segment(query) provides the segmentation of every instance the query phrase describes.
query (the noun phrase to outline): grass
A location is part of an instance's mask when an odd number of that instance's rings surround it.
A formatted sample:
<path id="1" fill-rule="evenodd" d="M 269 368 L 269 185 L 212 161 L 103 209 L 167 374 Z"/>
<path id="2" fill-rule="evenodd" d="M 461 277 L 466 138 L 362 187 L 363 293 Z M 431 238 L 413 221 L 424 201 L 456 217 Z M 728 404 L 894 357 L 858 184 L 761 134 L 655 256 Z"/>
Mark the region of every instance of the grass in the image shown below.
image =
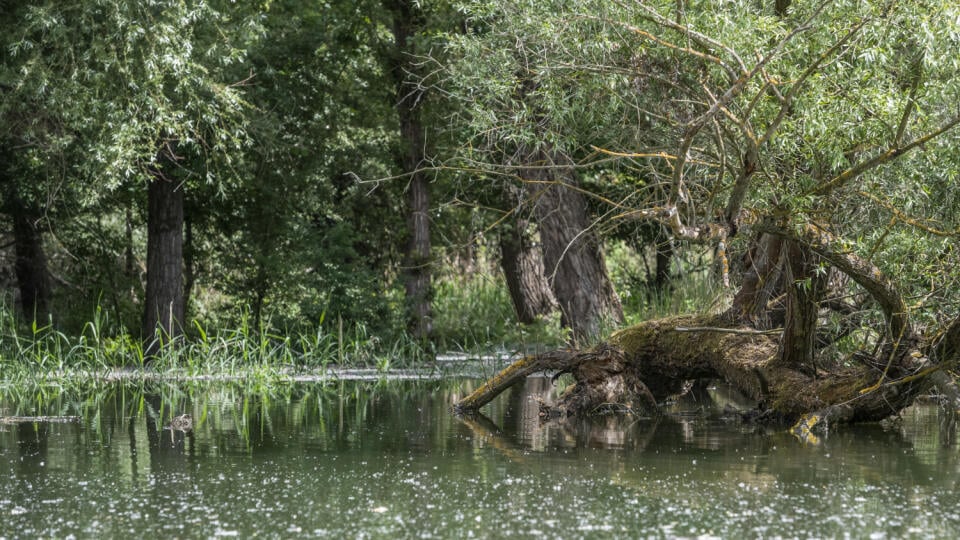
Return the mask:
<path id="1" fill-rule="evenodd" d="M 106 377 L 121 368 L 134 367 L 144 377 L 225 377 L 261 380 L 280 380 L 293 374 L 323 374 L 330 368 L 373 368 L 383 373 L 391 369 L 433 366 L 434 352 L 457 352 L 472 356 L 500 355 L 564 346 L 567 335 L 559 326 L 559 313 L 530 325 L 518 324 L 503 278 L 495 271 L 467 276 L 448 274 L 435 279 L 433 344 L 428 348 L 397 330 L 392 338 L 371 332 L 365 325 L 323 317 L 314 325 L 290 331 L 276 329 L 267 318 L 255 326 L 249 317 L 241 317 L 236 328 L 211 328 L 192 320 L 185 336 L 177 339 L 175 346 L 164 346 L 156 357 L 147 361 L 141 341 L 107 318 L 105 312 L 98 307 L 78 335 L 67 335 L 51 324 L 25 324 L 14 316 L 9 301 L 0 310 L 0 385 L 32 380 L 59 383 L 77 378 Z M 627 324 L 684 312 L 698 311 L 716 303 L 724 295 L 707 265 L 682 264 L 683 271 L 667 293 L 655 293 L 630 271 L 643 266 L 635 252 L 613 249 L 608 257 L 616 287 L 623 302 Z"/>
<path id="2" fill-rule="evenodd" d="M 102 331 L 108 325 L 100 308 L 77 336 L 70 336 L 58 330 L 51 324 L 42 325 L 35 322 L 27 326 L 17 320 L 10 309 L 3 309 L 0 318 L 0 377 L 5 384 L 32 381 L 55 383 L 81 378 L 117 377 L 118 370 L 133 367 L 141 377 L 231 377 L 278 379 L 301 373 L 323 374 L 330 367 L 372 367 L 382 370 L 428 365 L 431 355 L 410 338 L 385 343 L 361 325 L 348 325 L 339 320 L 329 324 L 322 320 L 311 330 L 288 333 L 279 332 L 266 323 L 252 329 L 247 318 L 242 318 L 239 328 L 209 329 L 194 320 L 188 336 L 178 337 L 175 343 L 164 343 L 156 357 L 146 359 L 142 342 L 122 330 L 108 336 Z"/>
<path id="3" fill-rule="evenodd" d="M 493 354 L 518 351 L 526 351 L 539 347 L 561 347 L 565 340 L 565 334 L 559 327 L 559 313 L 530 325 L 519 324 L 504 281 L 498 274 L 478 273 L 468 277 L 456 276 L 441 277 L 435 284 L 434 317 L 434 332 L 438 350 L 464 352 L 472 354 Z"/>
<path id="4" fill-rule="evenodd" d="M 683 251 L 689 258 L 679 255 L 674 258 L 672 273 L 673 278 L 668 289 L 658 290 L 648 284 L 650 268 L 653 264 L 652 260 L 643 260 L 644 255 L 652 259 L 653 253 L 645 255 L 626 247 L 621 243 L 615 243 L 608 253 L 607 262 L 614 285 L 620 296 L 627 325 L 680 314 L 709 311 L 722 309 L 727 298 L 733 292 L 722 288 L 720 277 L 716 275 L 711 252 Z"/>
<path id="5" fill-rule="evenodd" d="M 568 335 L 559 327 L 559 312 L 530 326 L 518 323 L 503 277 L 495 271 L 486 273 L 480 272 L 467 277 L 453 274 L 443 276 L 435 282 L 434 328 L 439 350 L 455 350 L 475 354 L 563 347 Z M 613 246 L 606 255 L 611 278 L 623 304 L 626 325 L 668 316 L 721 308 L 730 291 L 722 289 L 719 278 L 712 270 L 712 256 L 707 252 L 694 254 L 690 261 L 676 256 L 672 288 L 660 292 L 647 285 L 646 278 L 639 270 L 650 266 L 650 261 L 644 262 L 643 255 L 621 244 Z M 599 339 L 620 327 L 607 325 L 602 328 Z"/>

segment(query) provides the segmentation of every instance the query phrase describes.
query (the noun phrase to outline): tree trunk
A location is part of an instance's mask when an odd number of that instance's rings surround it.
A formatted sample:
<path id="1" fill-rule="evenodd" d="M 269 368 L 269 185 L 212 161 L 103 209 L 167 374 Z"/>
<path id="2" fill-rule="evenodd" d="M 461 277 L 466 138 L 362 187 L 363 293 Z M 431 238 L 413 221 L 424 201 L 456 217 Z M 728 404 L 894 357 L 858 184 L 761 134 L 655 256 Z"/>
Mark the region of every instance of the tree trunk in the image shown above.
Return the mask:
<path id="1" fill-rule="evenodd" d="M 146 356 L 155 356 L 163 345 L 170 342 L 181 334 L 184 314 L 183 259 L 184 196 L 182 186 L 156 172 L 148 190 L 148 217 L 147 274 L 145 305 L 142 330 Z"/>
<path id="2" fill-rule="evenodd" d="M 408 326 L 412 335 L 421 340 L 427 340 L 432 332 L 432 320 L 431 307 L 432 293 L 430 269 L 431 249 L 429 211 L 429 183 L 421 169 L 424 158 L 425 140 L 419 106 L 424 94 L 415 80 L 411 80 L 410 74 L 417 72 L 413 61 L 415 52 L 411 38 L 417 33 L 420 23 L 420 15 L 417 3 L 411 0 L 385 1 L 385 6 L 393 11 L 393 29 L 395 48 L 392 68 L 396 89 L 396 106 L 400 125 L 401 147 L 400 163 L 404 172 L 411 175 L 407 193 L 408 217 L 408 240 L 404 262 L 403 278 L 409 315 Z"/>
<path id="3" fill-rule="evenodd" d="M 192 220 L 188 219 L 186 215 L 184 217 L 184 234 L 183 257 L 184 261 L 183 268 L 183 280 L 184 278 L 183 293 L 184 317 L 186 317 L 197 276 L 196 259 Z"/>
<path id="4" fill-rule="evenodd" d="M 262 256 L 257 259 L 256 266 L 255 277 L 252 281 L 251 286 L 253 297 L 250 309 L 251 311 L 251 325 L 255 332 L 259 334 L 263 320 L 264 310 L 267 296 L 270 290 L 270 281 L 265 256 Z"/>
<path id="5" fill-rule="evenodd" d="M 429 205 L 429 193 L 426 179 L 418 172 L 411 181 L 408 194 L 408 205 L 410 214 L 408 220 L 408 231 L 410 235 L 404 265 L 404 276 L 406 297 L 409 308 L 409 327 L 413 336 L 421 340 L 427 340 L 432 332 L 432 312 L 431 308 L 432 290 L 430 267 L 431 261 L 431 250 L 428 209 Z"/>
<path id="6" fill-rule="evenodd" d="M 39 218 L 35 212 L 31 212 L 15 199 L 8 204 L 13 224 L 15 255 L 15 272 L 19 288 L 21 312 L 27 320 L 44 322 L 48 319 L 50 312 L 51 287 L 46 255 L 43 248 L 42 234 L 38 227 Z"/>
<path id="7" fill-rule="evenodd" d="M 623 314 L 619 299 L 609 279 L 600 245 L 590 225 L 586 201 L 582 193 L 578 191 L 575 171 L 567 158 L 556 158 L 538 150 L 527 161 L 528 168 L 522 171 L 523 180 L 529 183 L 528 191 L 535 192 L 535 212 L 538 222 L 544 258 L 545 272 L 561 311 L 561 324 L 572 329 L 573 344 L 585 343 L 599 336 L 603 322 L 614 324 L 622 322 Z"/>
<path id="8" fill-rule="evenodd" d="M 131 208 L 132 203 L 128 202 L 125 208 L 125 232 L 124 237 L 125 241 L 124 250 L 124 274 L 129 280 L 138 277 L 135 273 L 135 263 L 133 239 L 133 213 Z"/>
<path id="9" fill-rule="evenodd" d="M 774 0 L 774 11 L 777 17 L 782 18 L 787 17 L 787 12 L 791 4 L 791 0 Z"/>
<path id="10" fill-rule="evenodd" d="M 672 286 L 672 279 L 671 268 L 674 251 L 672 241 L 668 239 L 659 241 L 655 245 L 655 274 L 653 283 L 655 291 L 662 292 L 667 292 Z"/>
<path id="11" fill-rule="evenodd" d="M 542 256 L 527 230 L 528 226 L 527 220 L 521 219 L 506 226 L 500 236 L 501 265 L 512 301 L 520 323 L 533 324 L 539 317 L 547 315 L 555 309 L 556 303 L 544 274 L 544 265 Z"/>
<path id="12" fill-rule="evenodd" d="M 795 369 L 810 368 L 815 375 L 814 355 L 817 342 L 817 325 L 819 316 L 820 302 L 826 287 L 826 273 L 817 275 L 816 271 L 820 258 L 796 242 L 787 240 L 785 252 L 787 258 L 785 270 L 786 305 L 785 309 L 784 332 L 782 343 L 781 360 L 785 365 Z"/>
<path id="13" fill-rule="evenodd" d="M 744 258 L 744 269 L 742 286 L 734 297 L 730 313 L 736 321 L 761 329 L 768 329 L 783 326 L 785 315 L 782 294 L 785 288 L 784 283 L 785 278 L 784 273 L 783 239 L 770 234 L 758 234 Z"/>
<path id="14" fill-rule="evenodd" d="M 836 422 L 875 421 L 891 415 L 911 404 L 916 396 L 930 386 L 926 378 L 906 379 L 926 367 L 905 349 L 895 354 L 888 377 L 906 382 L 872 387 L 880 375 L 873 367 L 844 368 L 826 377 L 817 378 L 779 362 L 780 333 L 771 334 L 734 324 L 725 316 L 681 316 L 645 322 L 617 332 L 605 342 L 586 352 L 563 350 L 524 358 L 504 370 L 457 404 L 459 411 L 476 410 L 512 384 L 532 373 L 547 370 L 573 373 L 576 384 L 566 392 L 550 415 L 563 417 L 587 414 L 605 410 L 655 411 L 659 402 L 681 391 L 688 381 L 698 379 L 724 379 L 761 405 L 772 418 L 793 423 L 806 414 L 820 414 L 816 421 Z"/>

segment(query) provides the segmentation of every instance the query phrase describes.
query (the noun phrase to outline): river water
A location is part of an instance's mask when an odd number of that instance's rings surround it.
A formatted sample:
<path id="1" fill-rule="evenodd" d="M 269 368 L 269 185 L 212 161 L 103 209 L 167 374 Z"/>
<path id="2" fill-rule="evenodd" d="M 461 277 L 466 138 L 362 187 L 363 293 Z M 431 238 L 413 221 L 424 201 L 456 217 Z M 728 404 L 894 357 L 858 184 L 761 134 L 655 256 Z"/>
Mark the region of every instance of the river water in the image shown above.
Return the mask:
<path id="1" fill-rule="evenodd" d="M 911 407 L 895 425 L 848 427 L 815 441 L 802 441 L 783 431 L 763 432 L 718 413 L 720 407 L 738 402 L 721 387 L 674 404 L 664 418 L 607 417 L 564 424 L 540 422 L 537 400 L 550 398 L 550 379 L 533 377 L 484 408 L 484 416 L 463 420 L 449 414 L 449 403 L 476 386 L 476 381 L 302 382 L 266 388 L 247 384 L 103 383 L 84 390 L 5 390 L 0 400 L 0 538 L 137 537 L 514 538 L 773 538 L 777 537 L 950 538 L 960 537 L 960 459 L 952 426 L 940 422 L 942 414 L 934 404 Z M 192 415 L 191 431 L 174 429 L 185 425 L 170 420 L 183 414 Z M 53 416 L 44 422 L 16 421 L 10 416 Z"/>

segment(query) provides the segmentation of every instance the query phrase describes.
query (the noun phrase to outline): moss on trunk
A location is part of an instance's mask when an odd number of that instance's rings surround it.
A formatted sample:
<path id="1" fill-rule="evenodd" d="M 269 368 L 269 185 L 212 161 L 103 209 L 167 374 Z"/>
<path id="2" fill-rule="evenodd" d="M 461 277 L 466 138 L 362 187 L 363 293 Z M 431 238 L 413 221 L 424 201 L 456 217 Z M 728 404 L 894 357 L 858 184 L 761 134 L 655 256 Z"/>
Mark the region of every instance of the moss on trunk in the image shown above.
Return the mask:
<path id="1" fill-rule="evenodd" d="M 688 381 L 698 379 L 723 379 L 757 402 L 772 417 L 793 423 L 804 417 L 810 428 L 822 428 L 830 423 L 880 420 L 910 405 L 918 394 L 928 387 L 927 377 L 907 378 L 926 366 L 914 343 L 881 354 L 892 355 L 891 366 L 884 383 L 877 385 L 880 375 L 876 368 L 868 365 L 845 368 L 829 373 L 808 373 L 779 362 L 780 335 L 732 324 L 722 316 L 678 316 L 646 322 L 617 331 L 605 342 L 588 351 L 556 351 L 539 356 L 526 357 L 508 367 L 458 404 L 459 411 L 476 410 L 516 381 L 538 370 L 571 371 L 576 382 L 561 398 L 549 416 L 574 416 L 612 410 L 652 411 L 657 403 L 682 390 Z"/>

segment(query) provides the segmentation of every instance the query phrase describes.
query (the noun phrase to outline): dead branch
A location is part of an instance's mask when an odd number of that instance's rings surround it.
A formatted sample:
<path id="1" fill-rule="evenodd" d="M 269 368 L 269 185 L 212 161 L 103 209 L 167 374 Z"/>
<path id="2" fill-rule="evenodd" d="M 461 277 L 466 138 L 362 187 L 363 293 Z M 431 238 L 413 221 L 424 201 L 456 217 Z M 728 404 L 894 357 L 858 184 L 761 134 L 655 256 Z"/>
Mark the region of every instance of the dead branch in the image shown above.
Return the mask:
<path id="1" fill-rule="evenodd" d="M 578 352 L 574 350 L 558 350 L 535 355 L 525 356 L 492 377 L 468 396 L 458 402 L 455 406 L 456 412 L 465 413 L 476 410 L 488 403 L 505 390 L 517 382 L 521 381 L 531 374 L 542 371 L 568 371 L 573 367 L 578 359 Z"/>

